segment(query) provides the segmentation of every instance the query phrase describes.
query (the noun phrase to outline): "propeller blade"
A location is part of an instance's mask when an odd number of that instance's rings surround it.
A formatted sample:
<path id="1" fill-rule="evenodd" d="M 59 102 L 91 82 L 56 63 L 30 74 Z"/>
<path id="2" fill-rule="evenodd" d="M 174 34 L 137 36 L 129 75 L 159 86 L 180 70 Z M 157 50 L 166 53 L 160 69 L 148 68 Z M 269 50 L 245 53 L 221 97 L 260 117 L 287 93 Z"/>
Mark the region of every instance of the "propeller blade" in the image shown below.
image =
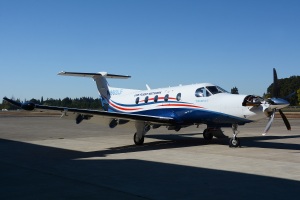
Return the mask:
<path id="1" fill-rule="evenodd" d="M 275 113 L 275 109 L 274 109 L 270 117 L 266 127 L 263 134 L 262 133 L 263 136 L 267 134 L 267 133 L 271 127 L 272 123 L 274 119 Z"/>
<path id="2" fill-rule="evenodd" d="M 289 99 L 296 94 L 296 91 L 293 92 L 287 96 L 282 99 L 286 99 L 285 100 Z"/>
<path id="3" fill-rule="evenodd" d="M 278 98 L 279 94 L 278 81 L 277 73 L 275 68 L 273 68 L 273 92 L 272 97 Z"/>
<path id="4" fill-rule="evenodd" d="M 279 110 L 280 114 L 286 126 L 287 130 L 291 130 L 291 127 L 289 122 L 285 115 L 281 110 L 280 108 Z"/>

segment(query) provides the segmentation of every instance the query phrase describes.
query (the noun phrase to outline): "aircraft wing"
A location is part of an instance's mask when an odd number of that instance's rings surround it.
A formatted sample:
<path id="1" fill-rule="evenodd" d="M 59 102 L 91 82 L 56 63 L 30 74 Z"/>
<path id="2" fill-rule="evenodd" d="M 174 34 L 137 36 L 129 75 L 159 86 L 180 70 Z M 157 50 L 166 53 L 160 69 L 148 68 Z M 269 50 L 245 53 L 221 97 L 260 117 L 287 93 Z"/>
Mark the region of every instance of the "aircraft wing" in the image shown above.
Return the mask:
<path id="1" fill-rule="evenodd" d="M 165 117 L 160 117 L 147 115 L 133 114 L 110 112 L 97 110 L 81 109 L 64 107 L 48 106 L 36 104 L 29 102 L 21 103 L 4 97 L 3 99 L 16 106 L 28 111 L 37 110 L 46 110 L 59 111 L 62 113 L 62 117 L 76 119 L 76 123 L 78 119 L 82 121 L 84 119 L 88 120 L 92 118 L 94 117 L 92 116 L 97 116 L 110 119 L 119 119 L 131 121 L 145 121 L 150 123 L 171 125 L 170 124 L 175 124 L 175 120 L 173 118 Z"/>

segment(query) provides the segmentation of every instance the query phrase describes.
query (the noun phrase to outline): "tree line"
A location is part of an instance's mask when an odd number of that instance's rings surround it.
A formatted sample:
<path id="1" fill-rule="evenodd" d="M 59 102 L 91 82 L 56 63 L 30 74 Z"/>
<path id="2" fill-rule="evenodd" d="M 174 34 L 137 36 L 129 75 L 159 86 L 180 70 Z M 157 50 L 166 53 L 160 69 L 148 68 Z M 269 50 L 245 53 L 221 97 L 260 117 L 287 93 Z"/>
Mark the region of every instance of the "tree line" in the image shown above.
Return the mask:
<path id="1" fill-rule="evenodd" d="M 278 79 L 279 94 L 278 98 L 283 98 L 289 101 L 291 106 L 299 106 L 300 104 L 300 76 L 292 76 L 288 78 Z M 263 95 L 266 97 L 272 97 L 273 89 L 273 82 L 267 89 L 267 94 Z"/>

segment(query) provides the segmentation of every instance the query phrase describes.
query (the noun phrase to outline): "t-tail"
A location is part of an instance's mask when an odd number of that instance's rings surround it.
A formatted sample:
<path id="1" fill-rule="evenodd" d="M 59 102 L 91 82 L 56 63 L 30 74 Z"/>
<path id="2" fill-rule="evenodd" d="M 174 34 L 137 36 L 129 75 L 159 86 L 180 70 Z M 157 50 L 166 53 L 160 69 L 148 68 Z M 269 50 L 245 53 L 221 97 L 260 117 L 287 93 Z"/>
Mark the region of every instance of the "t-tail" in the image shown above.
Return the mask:
<path id="1" fill-rule="evenodd" d="M 103 110 L 108 111 L 109 109 L 109 100 L 111 99 L 111 95 L 110 91 L 113 90 L 120 89 L 122 88 L 114 88 L 110 87 L 106 79 L 108 78 L 121 79 L 126 79 L 132 77 L 127 75 L 122 75 L 110 74 L 106 72 L 91 73 L 71 72 L 67 72 L 61 71 L 63 72 L 58 73 L 58 75 L 67 76 L 84 77 L 93 78 L 96 83 L 100 97 L 101 102 Z"/>

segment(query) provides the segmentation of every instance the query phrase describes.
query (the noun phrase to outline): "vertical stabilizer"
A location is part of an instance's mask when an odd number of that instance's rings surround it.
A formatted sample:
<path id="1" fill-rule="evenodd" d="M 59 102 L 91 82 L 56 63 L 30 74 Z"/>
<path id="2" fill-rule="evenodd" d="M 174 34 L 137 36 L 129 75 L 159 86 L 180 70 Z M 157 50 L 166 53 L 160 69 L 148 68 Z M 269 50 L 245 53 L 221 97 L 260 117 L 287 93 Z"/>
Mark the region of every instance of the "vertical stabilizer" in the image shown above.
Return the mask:
<path id="1" fill-rule="evenodd" d="M 130 76 L 124 75 L 120 75 L 110 74 L 106 72 L 90 73 L 70 72 L 63 72 L 65 71 L 58 73 L 58 75 L 68 76 L 85 77 L 93 78 L 96 83 L 98 91 L 100 95 L 103 109 L 107 111 L 108 109 L 109 104 L 109 100 L 111 97 L 109 90 L 109 85 L 106 79 L 106 78 L 125 79 L 130 78 Z"/>

